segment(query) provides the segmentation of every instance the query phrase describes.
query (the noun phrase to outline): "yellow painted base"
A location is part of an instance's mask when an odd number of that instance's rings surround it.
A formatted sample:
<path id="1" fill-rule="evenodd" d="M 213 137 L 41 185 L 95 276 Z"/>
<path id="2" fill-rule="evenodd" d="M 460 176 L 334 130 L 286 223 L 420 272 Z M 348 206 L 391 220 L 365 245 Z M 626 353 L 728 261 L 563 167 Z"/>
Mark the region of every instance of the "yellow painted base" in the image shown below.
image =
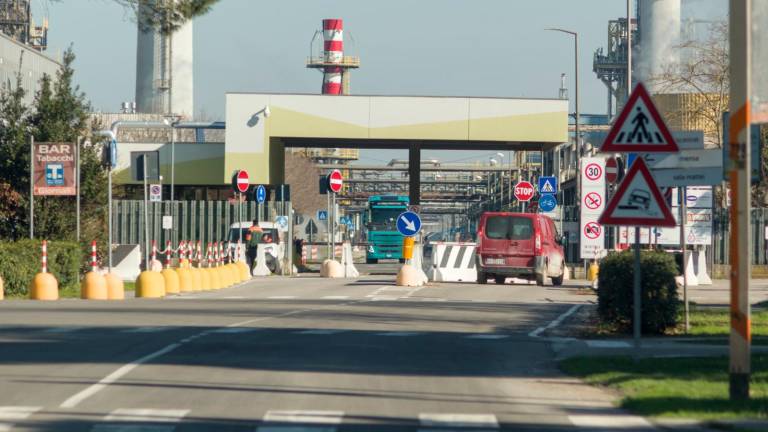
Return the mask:
<path id="1" fill-rule="evenodd" d="M 186 267 L 182 267 L 176 270 L 179 280 L 179 291 L 183 293 L 186 292 L 190 292 L 194 291 L 193 271 Z"/>
<path id="2" fill-rule="evenodd" d="M 121 278 L 114 274 L 109 273 L 104 276 L 107 286 L 107 296 L 109 300 L 123 300 L 125 296 L 124 284 Z"/>
<path id="3" fill-rule="evenodd" d="M 247 263 L 241 261 L 236 263 L 237 266 L 240 274 L 240 277 L 241 281 L 245 281 L 250 280 L 251 276 L 250 272 L 250 268 L 248 267 Z"/>
<path id="4" fill-rule="evenodd" d="M 48 273 L 37 273 L 33 279 L 30 286 L 30 299 L 35 300 L 58 300 L 59 296 L 58 289 L 58 282 L 52 274 Z"/>
<path id="5" fill-rule="evenodd" d="M 81 282 L 81 299 L 90 300 L 108 300 L 108 295 L 107 282 L 103 275 L 92 271 L 86 274 Z"/>
<path id="6" fill-rule="evenodd" d="M 136 298 L 161 298 L 165 296 L 165 282 L 161 273 L 153 271 L 143 271 L 136 280 Z"/>
<path id="7" fill-rule="evenodd" d="M 210 289 L 217 290 L 222 288 L 222 281 L 217 268 L 210 268 L 205 271 L 208 273 L 210 282 Z"/>
<path id="8" fill-rule="evenodd" d="M 161 273 L 164 279 L 165 285 L 165 291 L 166 295 L 173 294 L 178 294 L 180 291 L 180 282 L 179 277 L 176 271 L 170 268 L 168 269 L 164 269 Z"/>
<path id="9" fill-rule="evenodd" d="M 201 285 L 200 286 L 202 291 L 212 290 L 212 282 L 210 273 L 208 269 L 201 268 L 197 270 L 200 276 Z"/>

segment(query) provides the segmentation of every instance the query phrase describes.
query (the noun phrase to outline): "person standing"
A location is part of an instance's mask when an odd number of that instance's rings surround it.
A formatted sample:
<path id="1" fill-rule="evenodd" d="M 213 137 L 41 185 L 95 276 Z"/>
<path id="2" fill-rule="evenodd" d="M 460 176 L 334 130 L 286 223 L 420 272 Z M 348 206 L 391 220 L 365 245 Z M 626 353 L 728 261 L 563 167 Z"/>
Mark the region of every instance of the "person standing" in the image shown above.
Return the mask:
<path id="1" fill-rule="evenodd" d="M 246 252 L 249 268 L 252 270 L 256 263 L 258 249 L 258 245 L 261 241 L 263 231 L 259 225 L 259 219 L 255 218 L 252 223 L 252 226 L 248 229 L 248 233 L 246 235 Z"/>

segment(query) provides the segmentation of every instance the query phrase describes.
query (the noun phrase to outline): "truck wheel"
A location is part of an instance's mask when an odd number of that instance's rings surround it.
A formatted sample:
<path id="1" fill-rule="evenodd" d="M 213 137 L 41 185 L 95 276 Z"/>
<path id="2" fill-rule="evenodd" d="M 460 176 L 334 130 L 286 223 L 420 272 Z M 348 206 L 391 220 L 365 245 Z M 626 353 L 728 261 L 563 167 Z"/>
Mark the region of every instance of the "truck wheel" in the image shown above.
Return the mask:
<path id="1" fill-rule="evenodd" d="M 536 284 L 539 286 L 544 286 L 545 284 L 545 276 L 542 274 L 536 274 Z"/>
<path id="2" fill-rule="evenodd" d="M 477 283 L 480 284 L 487 284 L 488 275 L 486 273 L 482 272 L 478 272 L 477 275 Z"/>
<path id="3" fill-rule="evenodd" d="M 376 264 L 378 263 L 378 259 L 368 258 L 366 258 L 366 264 Z"/>
<path id="4" fill-rule="evenodd" d="M 563 282 L 564 276 L 561 272 L 561 275 L 557 277 L 553 277 L 552 280 L 553 287 L 554 286 L 561 286 Z"/>
<path id="5" fill-rule="evenodd" d="M 501 275 L 496 275 L 494 278 L 496 284 L 498 284 L 502 285 L 505 283 L 506 279 L 506 277 Z"/>
<path id="6" fill-rule="evenodd" d="M 398 259 L 399 263 L 403 264 L 407 261 L 403 258 L 399 258 L 401 259 Z"/>

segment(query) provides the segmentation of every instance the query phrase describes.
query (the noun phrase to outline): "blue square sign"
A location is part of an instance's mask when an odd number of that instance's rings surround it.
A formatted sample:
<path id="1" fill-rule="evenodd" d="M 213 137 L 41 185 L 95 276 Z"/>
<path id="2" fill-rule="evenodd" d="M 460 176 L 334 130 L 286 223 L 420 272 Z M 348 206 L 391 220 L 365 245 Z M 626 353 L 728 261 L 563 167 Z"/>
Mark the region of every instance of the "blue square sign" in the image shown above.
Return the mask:
<path id="1" fill-rule="evenodd" d="M 558 186 L 557 178 L 554 176 L 541 176 L 538 180 L 538 189 L 540 194 L 557 194 L 557 190 Z"/>
<path id="2" fill-rule="evenodd" d="M 46 184 L 49 186 L 64 186 L 64 171 L 62 163 L 46 163 Z"/>
<path id="3" fill-rule="evenodd" d="M 324 221 L 328 219 L 328 212 L 325 210 L 319 210 L 317 214 L 317 219 L 321 221 Z"/>

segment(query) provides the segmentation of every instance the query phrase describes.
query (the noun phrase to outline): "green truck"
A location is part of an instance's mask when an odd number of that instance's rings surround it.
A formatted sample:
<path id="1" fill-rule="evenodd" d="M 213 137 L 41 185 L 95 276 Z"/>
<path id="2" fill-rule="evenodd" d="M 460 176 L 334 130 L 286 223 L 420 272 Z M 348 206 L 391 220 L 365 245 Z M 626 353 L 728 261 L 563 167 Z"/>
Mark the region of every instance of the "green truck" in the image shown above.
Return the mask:
<path id="1" fill-rule="evenodd" d="M 397 259 L 403 262 L 402 253 L 403 236 L 398 231 L 396 225 L 397 219 L 400 214 L 407 211 L 409 200 L 408 196 L 392 196 L 377 195 L 369 197 L 366 213 L 367 243 L 366 264 L 377 264 L 379 259 Z"/>

